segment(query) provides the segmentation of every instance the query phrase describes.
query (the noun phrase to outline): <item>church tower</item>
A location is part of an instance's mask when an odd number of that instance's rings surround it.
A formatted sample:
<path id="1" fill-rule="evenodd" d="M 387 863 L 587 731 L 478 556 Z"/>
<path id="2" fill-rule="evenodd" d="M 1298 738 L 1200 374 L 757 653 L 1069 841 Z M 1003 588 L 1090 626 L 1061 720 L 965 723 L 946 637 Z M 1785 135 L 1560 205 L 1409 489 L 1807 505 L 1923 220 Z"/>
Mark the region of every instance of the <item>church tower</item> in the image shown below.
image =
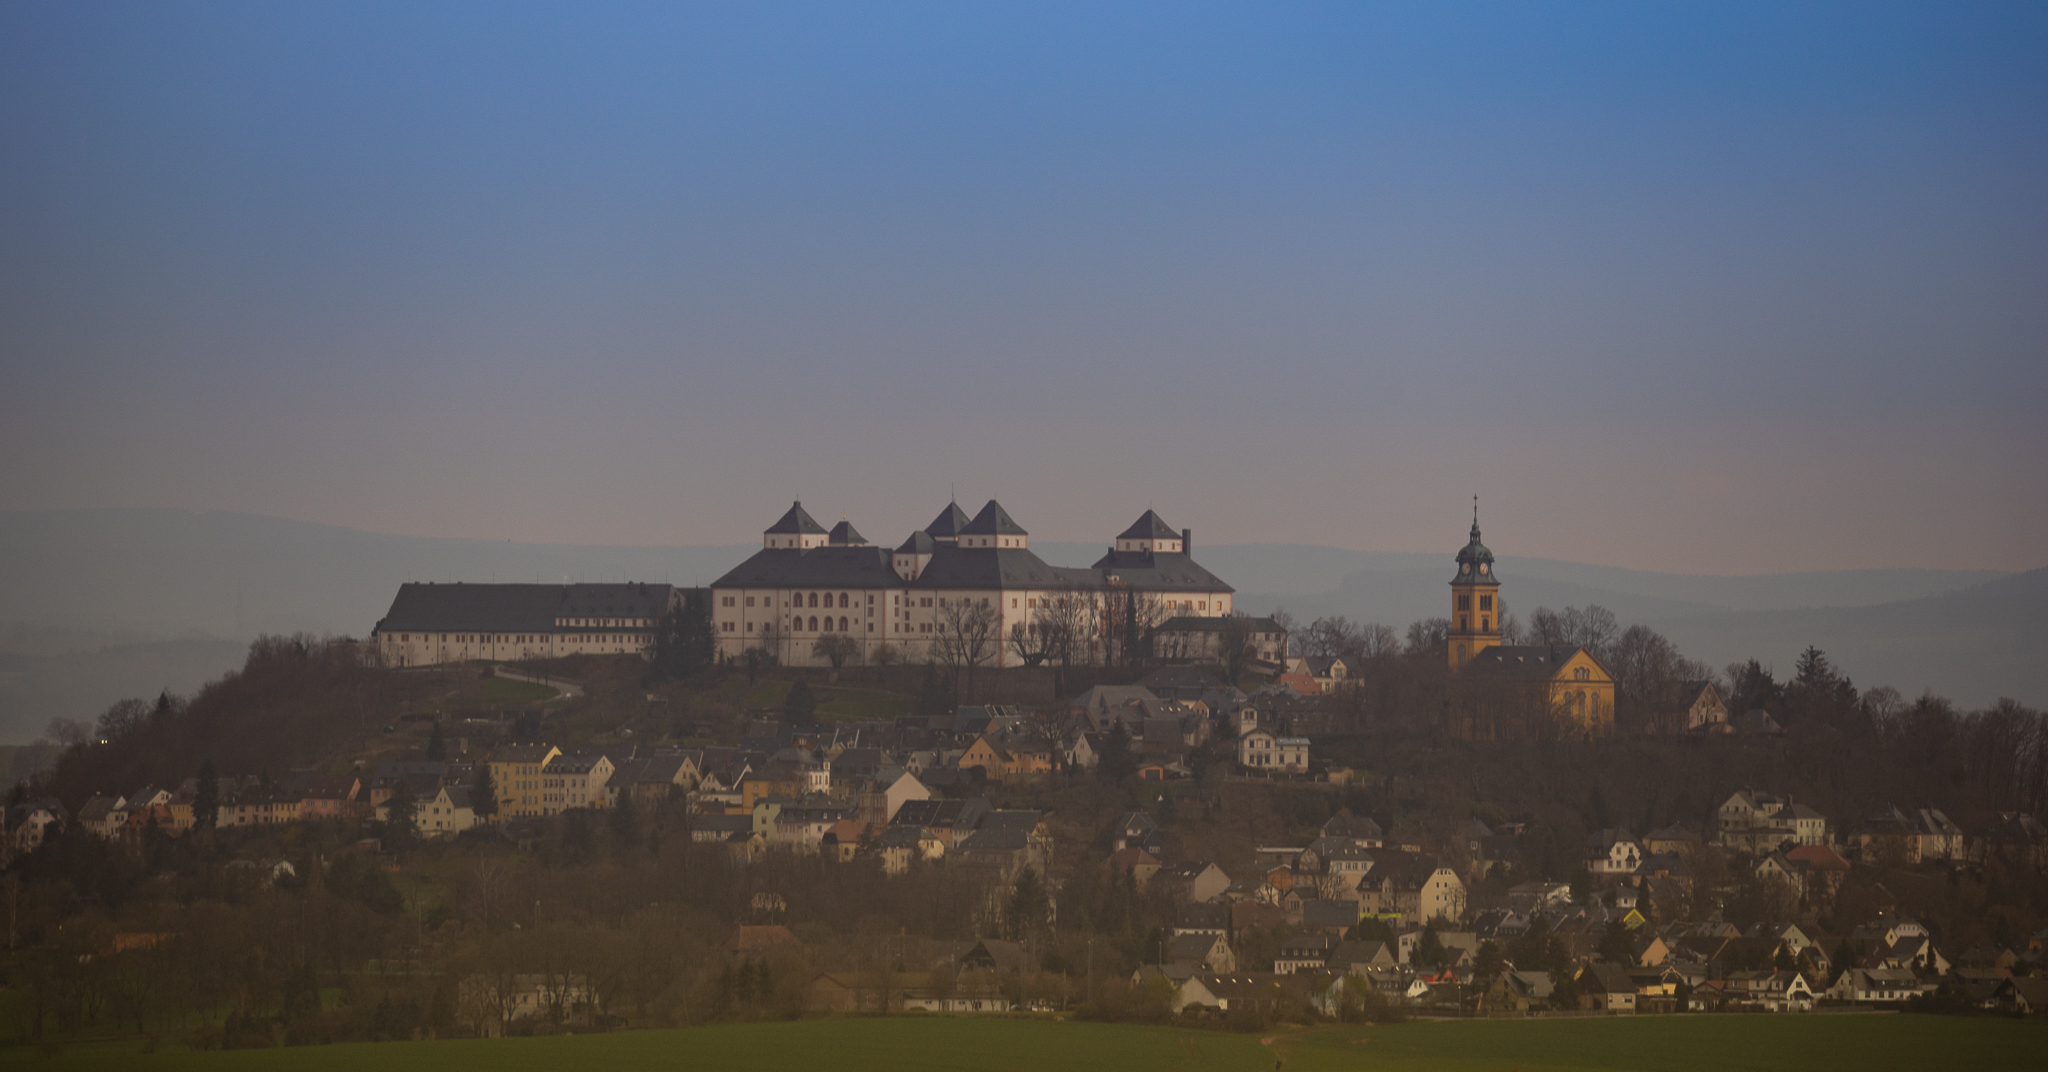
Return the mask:
<path id="1" fill-rule="evenodd" d="M 1458 574 L 1452 581 L 1452 607 L 1448 637 L 1450 669 L 1456 670 L 1480 651 L 1500 644 L 1498 580 L 1493 571 L 1494 555 L 1482 543 L 1475 495 L 1473 521 L 1468 544 L 1457 554 Z"/>

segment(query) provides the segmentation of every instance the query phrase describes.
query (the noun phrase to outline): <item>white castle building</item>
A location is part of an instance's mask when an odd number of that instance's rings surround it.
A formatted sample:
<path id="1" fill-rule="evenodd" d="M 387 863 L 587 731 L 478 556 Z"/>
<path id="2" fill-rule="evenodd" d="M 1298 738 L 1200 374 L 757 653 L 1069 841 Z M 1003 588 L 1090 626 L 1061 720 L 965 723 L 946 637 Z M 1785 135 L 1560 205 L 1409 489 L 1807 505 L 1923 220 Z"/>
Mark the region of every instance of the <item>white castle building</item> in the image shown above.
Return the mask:
<path id="1" fill-rule="evenodd" d="M 954 503 L 892 550 L 870 545 L 844 520 L 828 532 L 797 503 L 763 534 L 763 548 L 711 585 L 715 635 L 722 658 L 737 659 L 756 649 L 787 665 L 821 665 L 827 660 L 816 651 L 822 637 L 849 637 L 856 647 L 850 661 L 872 661 L 885 644 L 904 663 L 938 657 L 934 645 L 963 607 L 987 606 L 994 614 L 993 643 L 986 665 L 1007 666 L 1023 662 L 1010 638 L 1032 631 L 1058 607 L 1085 603 L 1088 627 L 1104 636 L 1135 613 L 1148 631 L 1177 618 L 1229 615 L 1234 590 L 1190 558 L 1191 531 L 1175 531 L 1150 509 L 1116 538 L 1104 556 L 1086 569 L 1048 565 L 1029 549 L 1029 534 L 992 499 L 971 519 Z"/>

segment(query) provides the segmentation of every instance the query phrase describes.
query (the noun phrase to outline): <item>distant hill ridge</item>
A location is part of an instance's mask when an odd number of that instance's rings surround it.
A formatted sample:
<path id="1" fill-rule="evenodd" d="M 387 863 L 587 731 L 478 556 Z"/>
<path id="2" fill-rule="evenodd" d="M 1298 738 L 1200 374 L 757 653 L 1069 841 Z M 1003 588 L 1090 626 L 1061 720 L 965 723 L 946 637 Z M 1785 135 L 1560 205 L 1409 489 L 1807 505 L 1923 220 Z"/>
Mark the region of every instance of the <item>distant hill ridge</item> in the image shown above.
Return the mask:
<path id="1" fill-rule="evenodd" d="M 397 536 L 249 514 L 151 509 L 0 513 L 0 654 L 12 655 L 0 684 L 0 741 L 31 739 L 52 716 L 88 717 L 115 699 L 167 687 L 184 692 L 238 663 L 241 645 L 263 631 L 366 635 L 405 580 L 532 582 L 623 579 L 704 584 L 756 549 L 753 541 L 709 547 L 626 547 Z M 2040 584 L 2040 573 L 1891 569 L 1728 577 L 1674 575 L 1504 555 L 1498 562 L 1510 611 L 1596 603 L 1665 631 L 1694 656 L 1717 664 L 1752 655 L 1787 669 L 1799 647 L 1819 643 L 1862 684 L 1890 683 L 1910 693 L 1929 687 L 1974 705 L 2004 694 L 2035 703 L 2048 702 L 2048 672 L 2038 658 L 2040 629 L 2019 592 Z M 1194 556 L 1239 590 L 1238 606 L 1260 614 L 1282 605 L 1305 620 L 1328 612 L 1395 625 L 1443 613 L 1451 552 L 1365 552 L 1309 545 L 1201 543 Z M 1051 563 L 1084 564 L 1102 553 L 1100 544 L 1037 540 L 1033 546 Z"/>

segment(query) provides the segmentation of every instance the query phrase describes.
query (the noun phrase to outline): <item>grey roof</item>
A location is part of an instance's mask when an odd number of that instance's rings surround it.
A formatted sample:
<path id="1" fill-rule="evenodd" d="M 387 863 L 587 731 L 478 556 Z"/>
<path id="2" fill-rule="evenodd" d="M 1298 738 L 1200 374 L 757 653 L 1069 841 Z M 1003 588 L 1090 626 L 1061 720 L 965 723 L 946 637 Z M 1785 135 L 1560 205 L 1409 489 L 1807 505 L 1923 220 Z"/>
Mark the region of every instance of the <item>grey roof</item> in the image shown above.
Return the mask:
<path id="1" fill-rule="evenodd" d="M 991 499 L 967 525 L 959 530 L 960 535 L 1029 535 L 1026 531 L 1012 519 L 996 500 Z"/>
<path id="2" fill-rule="evenodd" d="M 826 530 L 813 519 L 801 505 L 800 501 L 795 501 L 792 506 L 775 524 L 764 530 L 764 534 L 823 534 Z"/>
<path id="3" fill-rule="evenodd" d="M 952 502 L 923 530 L 935 540 L 948 541 L 955 540 L 965 526 L 969 523 L 969 519 L 956 502 Z"/>
<path id="4" fill-rule="evenodd" d="M 851 525 L 849 521 L 842 520 L 831 529 L 827 539 L 830 545 L 864 545 L 867 541 Z"/>
<path id="5" fill-rule="evenodd" d="M 909 586 L 923 588 L 954 588 L 989 589 L 1034 586 L 1071 586 L 1091 589 L 1099 586 L 1100 580 L 1093 572 L 1050 566 L 1027 548 L 965 548 L 943 545 L 936 548 L 928 567 Z"/>
<path id="6" fill-rule="evenodd" d="M 1105 580 L 1141 590 L 1232 592 L 1233 588 L 1183 553 L 1124 551 L 1111 550 L 1091 567 L 1105 574 Z"/>
<path id="7" fill-rule="evenodd" d="M 875 588 L 900 586 L 903 582 L 893 569 L 888 550 L 866 546 L 828 546 L 802 550 L 791 548 L 761 549 L 713 583 L 714 587 L 725 588 L 807 588 Z"/>
<path id="8" fill-rule="evenodd" d="M 1474 517 L 1468 544 L 1455 556 L 1460 568 L 1458 576 L 1453 579 L 1452 584 L 1480 584 L 1497 583 L 1498 578 L 1491 568 L 1494 561 L 1493 553 L 1482 543 L 1475 502 Z M 1478 566 L 1483 563 L 1490 567 L 1485 575 L 1478 574 Z"/>
<path id="9" fill-rule="evenodd" d="M 1169 526 L 1152 509 L 1148 509 L 1131 526 L 1117 536 L 1118 540 L 1133 539 L 1180 539 L 1181 534 Z"/>
<path id="10" fill-rule="evenodd" d="M 929 533 L 923 530 L 917 530 L 912 532 L 896 550 L 897 554 L 916 554 L 929 555 L 933 553 L 936 546 L 934 539 Z"/>
<path id="11" fill-rule="evenodd" d="M 1573 646 L 1553 646 L 1539 645 L 1517 646 L 1498 645 L 1487 648 L 1471 657 L 1460 672 L 1476 675 L 1545 680 L 1552 678 L 1565 663 L 1583 649 Z"/>
<path id="12" fill-rule="evenodd" d="M 558 618 L 661 618 L 676 598 L 676 589 L 666 584 L 572 584 L 568 585 L 439 583 L 428 582 L 403 584 L 388 611 L 376 626 L 375 633 L 471 631 L 484 632 L 558 632 Z"/>
<path id="13" fill-rule="evenodd" d="M 1348 928 L 1358 923 L 1360 916 L 1360 907 L 1358 901 L 1317 899 L 1304 902 L 1302 924 L 1310 926 L 1339 926 Z"/>

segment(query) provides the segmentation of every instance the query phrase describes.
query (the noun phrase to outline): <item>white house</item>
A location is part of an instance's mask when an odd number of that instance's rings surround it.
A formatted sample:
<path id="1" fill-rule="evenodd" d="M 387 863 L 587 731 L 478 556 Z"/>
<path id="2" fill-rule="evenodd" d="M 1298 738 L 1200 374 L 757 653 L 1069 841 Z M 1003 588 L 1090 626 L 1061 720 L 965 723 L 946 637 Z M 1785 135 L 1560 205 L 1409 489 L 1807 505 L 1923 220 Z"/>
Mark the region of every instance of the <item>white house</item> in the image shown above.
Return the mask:
<path id="1" fill-rule="evenodd" d="M 1249 771 L 1268 773 L 1304 773 L 1308 770 L 1310 741 L 1302 737 L 1280 737 L 1263 728 L 1255 728 L 1239 737 L 1239 764 Z"/>

